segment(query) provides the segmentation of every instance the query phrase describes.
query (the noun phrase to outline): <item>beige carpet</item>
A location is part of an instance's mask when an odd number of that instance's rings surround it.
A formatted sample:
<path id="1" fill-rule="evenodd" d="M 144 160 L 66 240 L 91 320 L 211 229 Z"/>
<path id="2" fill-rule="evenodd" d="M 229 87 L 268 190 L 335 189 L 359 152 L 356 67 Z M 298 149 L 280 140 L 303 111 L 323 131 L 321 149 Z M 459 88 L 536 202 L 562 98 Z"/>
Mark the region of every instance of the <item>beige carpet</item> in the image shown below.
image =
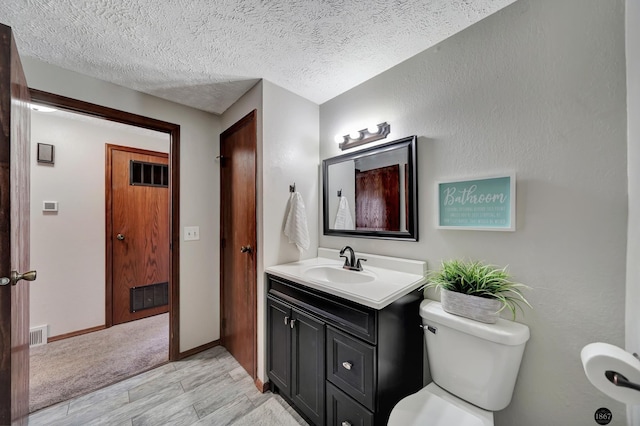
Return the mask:
<path id="1" fill-rule="evenodd" d="M 169 319 L 167 313 L 115 326 L 107 329 L 30 348 L 30 412 L 85 394 L 150 369 L 168 361 Z"/>

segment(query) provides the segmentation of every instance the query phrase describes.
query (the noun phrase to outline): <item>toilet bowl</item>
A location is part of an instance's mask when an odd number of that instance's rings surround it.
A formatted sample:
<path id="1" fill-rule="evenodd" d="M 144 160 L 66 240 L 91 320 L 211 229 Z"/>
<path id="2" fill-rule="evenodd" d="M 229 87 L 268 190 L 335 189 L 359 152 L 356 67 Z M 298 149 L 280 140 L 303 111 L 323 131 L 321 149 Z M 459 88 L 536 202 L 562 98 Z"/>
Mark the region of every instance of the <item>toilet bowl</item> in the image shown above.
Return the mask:
<path id="1" fill-rule="evenodd" d="M 393 409 L 388 422 L 388 426 L 477 426 L 494 426 L 493 412 L 487 411 L 466 402 L 450 394 L 432 382 L 421 390 L 401 400 Z"/>
<path id="2" fill-rule="evenodd" d="M 528 326 L 501 318 L 494 324 L 486 324 L 445 312 L 439 302 L 426 299 L 419 305 L 426 342 L 428 361 L 433 382 L 421 390 L 400 400 L 391 411 L 388 426 L 422 425 L 437 426 L 490 426 L 494 424 L 493 412 L 506 408 L 511 400 L 525 346 L 530 336 Z"/>

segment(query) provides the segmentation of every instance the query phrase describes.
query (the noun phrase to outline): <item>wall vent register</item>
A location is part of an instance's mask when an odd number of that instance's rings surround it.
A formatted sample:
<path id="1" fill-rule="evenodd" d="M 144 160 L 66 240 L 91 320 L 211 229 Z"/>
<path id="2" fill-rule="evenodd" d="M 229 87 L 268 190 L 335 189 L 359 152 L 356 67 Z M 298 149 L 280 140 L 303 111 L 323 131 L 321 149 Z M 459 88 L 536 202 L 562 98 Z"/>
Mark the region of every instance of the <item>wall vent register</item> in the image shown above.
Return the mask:
<path id="1" fill-rule="evenodd" d="M 131 313 L 160 306 L 167 305 L 168 303 L 168 282 L 159 283 L 145 286 L 134 287 L 130 289 L 130 311 Z"/>
<path id="2" fill-rule="evenodd" d="M 130 163 L 130 185 L 143 186 L 166 187 L 168 188 L 169 180 L 168 165 L 131 160 Z"/>
<path id="3" fill-rule="evenodd" d="M 58 202 L 56 201 L 43 201 L 43 207 L 42 211 L 45 212 L 57 212 L 58 210 Z"/>

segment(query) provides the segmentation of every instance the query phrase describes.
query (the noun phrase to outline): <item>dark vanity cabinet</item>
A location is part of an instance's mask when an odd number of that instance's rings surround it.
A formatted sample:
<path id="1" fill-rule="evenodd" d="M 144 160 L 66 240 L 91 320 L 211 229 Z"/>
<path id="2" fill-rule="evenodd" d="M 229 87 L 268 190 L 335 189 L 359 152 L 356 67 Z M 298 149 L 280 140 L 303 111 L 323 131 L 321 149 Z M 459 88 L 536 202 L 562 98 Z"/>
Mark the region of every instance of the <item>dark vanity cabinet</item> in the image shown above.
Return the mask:
<path id="1" fill-rule="evenodd" d="M 411 292 L 382 309 L 378 310 L 271 275 L 267 274 L 267 374 L 273 390 L 279 392 L 298 412 L 315 425 L 361 426 L 386 425 L 391 410 L 400 399 L 421 389 L 423 385 L 423 335 L 420 327 L 419 306 L 422 296 L 418 291 Z"/>

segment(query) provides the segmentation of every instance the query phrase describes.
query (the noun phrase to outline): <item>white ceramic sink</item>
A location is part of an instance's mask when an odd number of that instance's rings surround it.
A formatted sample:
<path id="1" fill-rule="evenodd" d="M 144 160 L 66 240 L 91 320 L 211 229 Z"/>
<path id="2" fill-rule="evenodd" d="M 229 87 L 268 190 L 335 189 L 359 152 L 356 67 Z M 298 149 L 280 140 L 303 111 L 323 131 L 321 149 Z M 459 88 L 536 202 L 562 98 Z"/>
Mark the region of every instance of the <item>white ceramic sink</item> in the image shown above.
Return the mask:
<path id="1" fill-rule="evenodd" d="M 351 271 L 342 268 L 343 264 L 337 249 L 318 248 L 318 257 L 289 263 L 271 266 L 265 269 L 270 274 L 333 295 L 376 309 L 382 309 L 399 298 L 417 289 L 426 282 L 426 262 L 408 259 L 403 259 L 364 253 L 357 253 L 358 257 L 368 259 L 362 271 Z"/>
<path id="2" fill-rule="evenodd" d="M 345 269 L 340 266 L 332 265 L 321 265 L 319 266 L 314 266 L 307 269 L 303 272 L 303 277 L 304 277 L 310 280 L 336 284 L 360 284 L 374 281 L 377 277 L 372 272 L 364 271 L 354 271 Z"/>

